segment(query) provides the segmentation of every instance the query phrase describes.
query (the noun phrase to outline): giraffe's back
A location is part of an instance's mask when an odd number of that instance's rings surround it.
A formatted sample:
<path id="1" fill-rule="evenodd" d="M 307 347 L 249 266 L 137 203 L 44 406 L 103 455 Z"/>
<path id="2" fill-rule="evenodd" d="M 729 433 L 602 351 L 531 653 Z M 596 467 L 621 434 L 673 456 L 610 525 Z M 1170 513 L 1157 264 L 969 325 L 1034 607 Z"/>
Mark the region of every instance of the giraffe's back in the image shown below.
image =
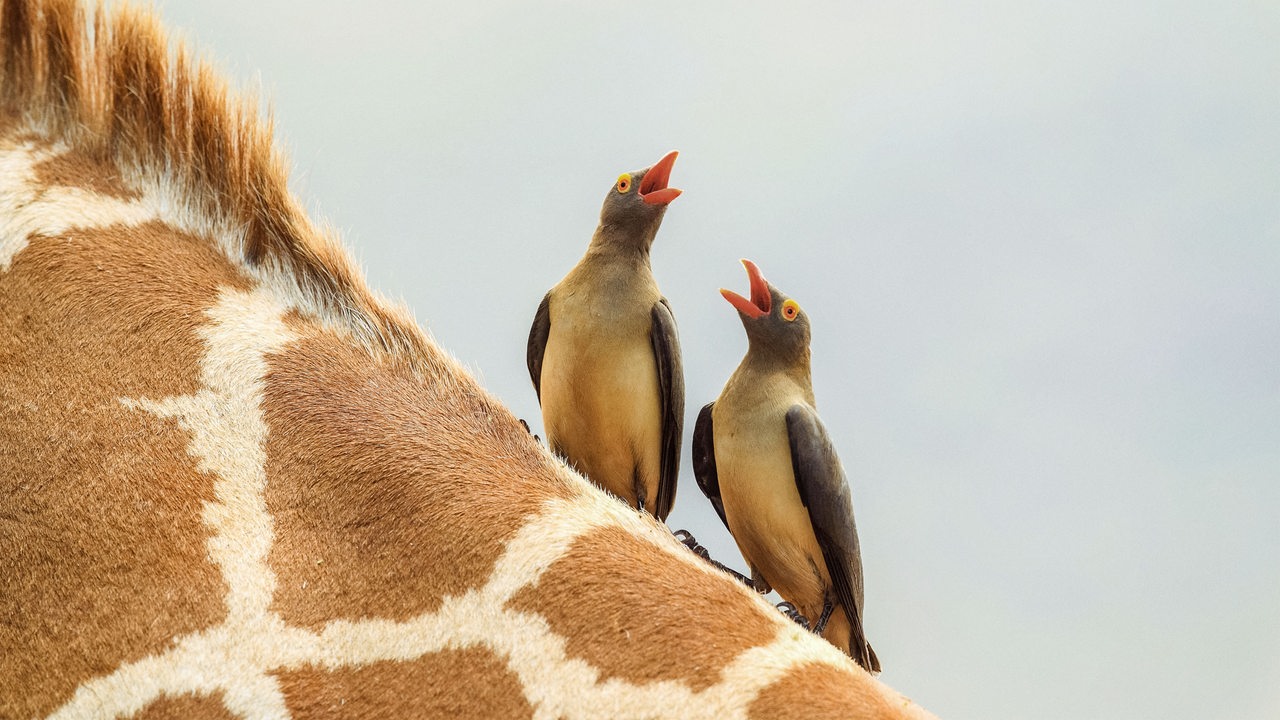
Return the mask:
<path id="1" fill-rule="evenodd" d="M 91 25 L 72 0 L 0 0 L 0 717 L 694 717 L 907 716 L 922 712 L 684 549 L 665 527 L 606 496 L 558 461 L 400 310 L 370 291 L 341 244 L 313 227 L 288 190 L 284 166 L 255 114 L 228 99 L 216 75 L 169 56 L 164 36 L 145 12 L 116 8 Z"/>

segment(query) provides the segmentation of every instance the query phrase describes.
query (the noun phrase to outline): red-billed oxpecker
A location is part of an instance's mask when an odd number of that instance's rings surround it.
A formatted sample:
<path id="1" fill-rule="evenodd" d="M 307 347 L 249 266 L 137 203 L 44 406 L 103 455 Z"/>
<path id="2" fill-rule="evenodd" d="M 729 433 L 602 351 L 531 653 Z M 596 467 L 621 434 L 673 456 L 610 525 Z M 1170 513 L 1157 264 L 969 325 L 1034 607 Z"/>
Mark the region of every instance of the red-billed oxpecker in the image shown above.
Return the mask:
<path id="1" fill-rule="evenodd" d="M 683 421 L 684 385 L 679 344 L 673 315 L 653 276 L 650 264 L 650 249 L 669 203 L 682 192 L 667 184 L 677 153 L 670 152 L 649 169 L 621 174 L 604 199 L 599 224 L 581 261 L 541 300 L 526 345 L 528 369 L 541 406 L 549 446 L 600 487 L 664 521 L 671 509 L 676 489 Z"/>
<path id="2" fill-rule="evenodd" d="M 817 619 L 812 628 L 872 673 L 880 670 L 879 661 L 864 636 L 862 567 L 851 498 L 845 475 L 831 440 L 816 412 L 810 372 L 810 322 L 798 303 L 767 282 L 753 262 L 743 259 L 750 281 L 750 300 L 723 288 L 720 293 L 738 310 L 749 342 L 748 352 L 716 400 L 701 409 L 693 436 L 693 466 L 698 484 L 732 534 L 751 569 L 756 588 L 765 593 L 771 587 L 807 618 Z"/>

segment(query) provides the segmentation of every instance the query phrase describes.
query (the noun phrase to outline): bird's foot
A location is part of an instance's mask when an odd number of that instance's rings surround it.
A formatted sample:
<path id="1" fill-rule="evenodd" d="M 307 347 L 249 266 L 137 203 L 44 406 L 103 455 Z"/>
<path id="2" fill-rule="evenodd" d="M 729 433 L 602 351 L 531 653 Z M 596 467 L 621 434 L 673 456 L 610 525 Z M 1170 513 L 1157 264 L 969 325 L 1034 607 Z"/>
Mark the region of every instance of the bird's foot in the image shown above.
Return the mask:
<path id="1" fill-rule="evenodd" d="M 699 544 L 691 533 L 684 529 L 673 532 L 676 539 L 697 555 L 705 560 L 710 560 L 709 552 L 704 547 Z"/>
<path id="2" fill-rule="evenodd" d="M 528 424 L 524 419 L 518 418 L 518 421 L 523 428 L 534 438 L 535 442 L 541 442 L 541 438 L 532 432 Z"/>
<path id="3" fill-rule="evenodd" d="M 679 530 L 674 532 L 675 538 L 688 548 L 695 554 L 713 566 L 734 577 L 754 590 L 758 590 L 751 579 L 711 558 L 707 549 L 699 544 L 691 533 L 686 530 Z"/>
<path id="4" fill-rule="evenodd" d="M 785 601 L 780 603 L 776 606 L 779 611 L 798 624 L 806 630 L 811 630 L 811 626 L 809 620 L 791 603 Z"/>

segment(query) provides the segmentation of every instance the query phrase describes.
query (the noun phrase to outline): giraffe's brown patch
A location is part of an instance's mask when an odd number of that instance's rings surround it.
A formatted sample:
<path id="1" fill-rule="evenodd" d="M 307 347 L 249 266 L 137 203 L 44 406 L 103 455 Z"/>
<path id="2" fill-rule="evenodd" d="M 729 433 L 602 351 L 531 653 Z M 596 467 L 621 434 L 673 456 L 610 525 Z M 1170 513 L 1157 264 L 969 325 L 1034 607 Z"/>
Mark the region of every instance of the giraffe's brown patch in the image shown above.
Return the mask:
<path id="1" fill-rule="evenodd" d="M 58 186 L 79 188 L 98 194 L 122 200 L 136 200 L 142 195 L 128 185 L 115 165 L 103 162 L 80 150 L 72 150 L 54 156 L 34 166 L 36 182 L 42 187 Z"/>
<path id="2" fill-rule="evenodd" d="M 0 648 L 0 718 L 47 714 L 68 698 L 78 683 L 169 647 L 174 638 L 221 622 L 225 588 L 218 570 L 207 561 L 202 506 L 213 498 L 212 481 L 186 452 L 190 436 L 175 423 L 120 404 L 121 397 L 158 399 L 197 390 L 202 345 L 195 333 L 220 286 L 240 283 L 205 244 L 155 223 L 136 227 L 69 232 L 57 238 L 34 238 L 0 277 Z"/>
<path id="3" fill-rule="evenodd" d="M 748 709 L 748 717 L 754 720 L 779 720 L 800 719 L 813 720 L 858 718 L 868 720 L 900 719 L 909 717 L 909 704 L 892 700 L 885 689 L 865 674 L 855 674 L 855 670 L 838 668 L 829 664 L 807 663 L 796 666 L 777 681 L 761 690 Z"/>
<path id="4" fill-rule="evenodd" d="M 517 677 L 508 670 L 503 659 L 484 649 L 469 648 L 437 652 L 412 661 L 382 661 L 359 667 L 331 671 L 309 668 L 279 673 L 279 679 L 289 709 L 295 718 L 320 718 L 337 717 L 357 719 L 392 718 L 532 718 L 532 709 L 525 697 Z"/>
<path id="5" fill-rule="evenodd" d="M 240 717 L 228 710 L 223 703 L 221 692 L 214 695 L 195 695 L 165 696 L 149 704 L 141 710 L 129 716 L 129 720 L 229 720 Z"/>
<path id="6" fill-rule="evenodd" d="M 443 597 L 485 584 L 507 541 L 549 497 L 567 497 L 571 488 L 506 409 L 489 400 L 471 380 L 455 375 L 419 377 L 404 363 L 377 360 L 332 334 L 318 333 L 271 357 L 263 408 L 269 425 L 266 500 L 275 521 L 276 542 L 268 559 L 278 581 L 273 608 L 289 623 L 314 628 L 336 618 L 382 617 L 400 620 L 437 609 Z"/>
<path id="7" fill-rule="evenodd" d="M 748 602 L 725 578 L 719 578 L 686 565 L 619 527 L 604 527 L 580 538 L 535 584 L 518 592 L 508 604 L 512 609 L 543 615 L 554 632 L 567 639 L 566 654 L 586 661 L 602 671 L 602 679 L 615 678 L 638 683 L 662 680 L 681 680 L 697 691 L 721 681 L 721 669 L 746 649 L 769 642 L 778 630 L 763 614 L 747 608 Z"/>

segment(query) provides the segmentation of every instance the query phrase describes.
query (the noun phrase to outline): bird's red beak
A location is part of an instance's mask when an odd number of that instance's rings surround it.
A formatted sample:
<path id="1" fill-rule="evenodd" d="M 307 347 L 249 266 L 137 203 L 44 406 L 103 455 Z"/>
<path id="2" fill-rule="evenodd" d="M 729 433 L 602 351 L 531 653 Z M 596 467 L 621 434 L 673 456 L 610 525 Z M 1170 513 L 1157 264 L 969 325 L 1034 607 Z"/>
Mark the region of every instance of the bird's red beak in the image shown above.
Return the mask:
<path id="1" fill-rule="evenodd" d="M 751 299 L 749 300 L 729 290 L 721 288 L 720 292 L 735 308 L 748 317 L 755 319 L 768 315 L 771 311 L 772 299 L 768 286 L 758 267 L 752 261 L 745 259 L 741 260 L 748 274 L 750 286 Z"/>
<path id="2" fill-rule="evenodd" d="M 681 194 L 682 190 L 667 187 L 671 171 L 679 151 L 671 151 L 657 163 L 646 171 L 640 183 L 639 194 L 642 200 L 648 204 L 666 205 L 672 201 Z"/>

